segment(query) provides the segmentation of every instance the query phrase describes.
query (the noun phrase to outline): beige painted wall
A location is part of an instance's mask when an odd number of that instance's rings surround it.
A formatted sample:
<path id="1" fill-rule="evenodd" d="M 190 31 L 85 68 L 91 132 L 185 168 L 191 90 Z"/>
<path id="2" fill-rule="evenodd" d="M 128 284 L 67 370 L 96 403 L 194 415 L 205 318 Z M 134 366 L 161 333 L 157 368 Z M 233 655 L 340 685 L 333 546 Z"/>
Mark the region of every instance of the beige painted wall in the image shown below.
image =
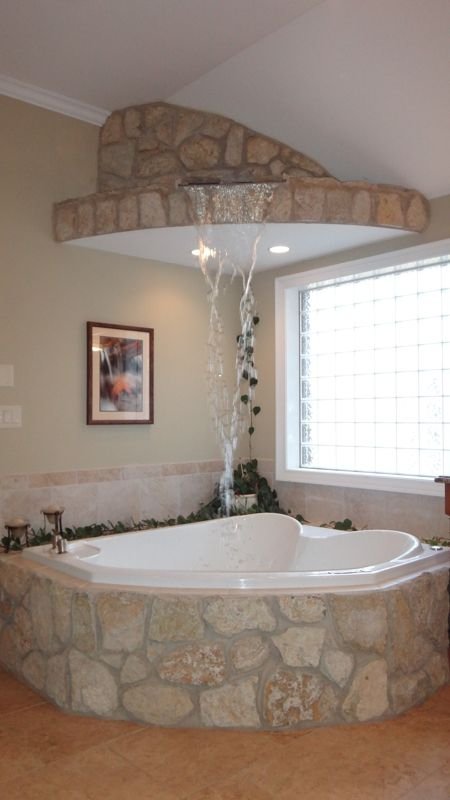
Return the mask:
<path id="1" fill-rule="evenodd" d="M 23 426 L 19 429 L 0 429 L 0 474 L 28 473 L 114 466 L 133 463 L 157 463 L 195 461 L 218 457 L 205 397 L 205 373 L 207 326 L 207 310 L 203 278 L 197 270 L 55 244 L 51 237 L 52 202 L 95 191 L 97 127 L 5 97 L 0 97 L 0 364 L 14 364 L 15 387 L 0 389 L 0 404 L 23 406 Z M 85 325 L 87 320 L 153 327 L 155 331 L 155 424 L 151 426 L 86 426 L 85 421 Z M 229 292 L 225 316 L 231 326 L 231 341 L 236 341 L 234 290 Z"/>

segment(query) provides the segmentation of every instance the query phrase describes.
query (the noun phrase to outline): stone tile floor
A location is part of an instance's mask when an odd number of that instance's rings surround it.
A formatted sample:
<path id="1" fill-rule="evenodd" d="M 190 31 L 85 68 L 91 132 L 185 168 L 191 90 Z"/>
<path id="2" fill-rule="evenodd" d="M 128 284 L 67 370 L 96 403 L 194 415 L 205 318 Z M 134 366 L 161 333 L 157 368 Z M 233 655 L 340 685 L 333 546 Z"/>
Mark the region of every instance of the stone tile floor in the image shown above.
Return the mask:
<path id="1" fill-rule="evenodd" d="M 450 800 L 450 685 L 443 688 L 421 706 L 392 721 L 316 729 L 297 733 L 281 733 L 191 730 L 152 728 L 127 722 L 106 721 L 64 714 L 0 668 L 0 799 L 9 800 L 199 800 L 372 800 Z"/>

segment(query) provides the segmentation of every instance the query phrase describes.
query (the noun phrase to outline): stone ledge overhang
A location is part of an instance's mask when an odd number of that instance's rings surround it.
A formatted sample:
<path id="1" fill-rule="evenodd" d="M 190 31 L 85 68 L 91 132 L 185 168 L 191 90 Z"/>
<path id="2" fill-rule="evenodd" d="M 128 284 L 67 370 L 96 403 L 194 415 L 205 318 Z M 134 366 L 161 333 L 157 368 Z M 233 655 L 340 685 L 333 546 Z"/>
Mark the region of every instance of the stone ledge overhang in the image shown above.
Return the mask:
<path id="1" fill-rule="evenodd" d="M 303 177 L 291 176 L 275 182 L 265 207 L 264 221 L 268 223 L 309 223 L 338 224 L 383 227 L 411 232 L 422 232 L 429 224 L 429 204 L 425 197 L 417 191 L 396 186 L 358 181 L 342 182 L 332 177 Z M 55 204 L 53 217 L 54 237 L 58 243 L 99 235 L 146 229 L 198 225 L 187 191 L 177 176 L 164 176 L 159 180 L 140 187 L 109 190 Z M 262 221 L 258 218 L 250 219 L 248 213 L 241 215 L 239 209 L 223 211 L 223 203 L 215 203 L 222 186 L 206 184 L 202 189 L 207 195 L 207 207 L 205 221 L 209 224 L 239 224 Z M 250 203 L 255 189 L 262 181 L 238 184 Z M 268 177 L 266 186 L 272 183 Z"/>
<path id="2" fill-rule="evenodd" d="M 112 112 L 100 131 L 98 159 L 98 192 L 89 196 L 57 203 L 54 208 L 54 236 L 60 242 L 119 232 L 200 224 L 247 224 L 256 222 L 344 224 L 383 227 L 416 232 L 424 230 L 429 222 L 429 207 L 425 198 L 414 190 L 362 181 L 341 182 L 335 178 L 317 161 L 283 143 L 220 115 L 157 101 Z M 201 191 L 183 188 L 200 184 Z"/>

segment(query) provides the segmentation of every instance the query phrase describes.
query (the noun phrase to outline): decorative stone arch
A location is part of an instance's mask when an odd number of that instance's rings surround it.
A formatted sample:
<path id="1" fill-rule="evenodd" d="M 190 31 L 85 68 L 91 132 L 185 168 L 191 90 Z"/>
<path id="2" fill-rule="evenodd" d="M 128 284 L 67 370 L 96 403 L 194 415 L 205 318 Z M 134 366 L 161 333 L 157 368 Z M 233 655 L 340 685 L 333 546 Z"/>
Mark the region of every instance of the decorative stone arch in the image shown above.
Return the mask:
<path id="1" fill-rule="evenodd" d="M 54 204 L 54 236 L 60 242 L 98 235 L 133 230 L 193 225 L 199 222 L 186 191 L 185 185 L 198 184 L 204 185 L 205 219 L 209 224 L 256 222 L 251 216 L 252 199 L 262 183 L 267 187 L 265 222 L 346 224 L 383 227 L 415 232 L 423 231 L 429 223 L 429 203 L 419 192 L 401 187 L 358 181 L 342 182 L 333 177 L 317 162 L 285 145 L 222 116 L 158 102 L 112 112 L 99 133 L 98 193 Z M 221 186 L 240 183 L 242 197 L 246 204 L 245 219 L 241 212 L 242 204 L 224 214 L 222 204 L 215 202 Z"/>

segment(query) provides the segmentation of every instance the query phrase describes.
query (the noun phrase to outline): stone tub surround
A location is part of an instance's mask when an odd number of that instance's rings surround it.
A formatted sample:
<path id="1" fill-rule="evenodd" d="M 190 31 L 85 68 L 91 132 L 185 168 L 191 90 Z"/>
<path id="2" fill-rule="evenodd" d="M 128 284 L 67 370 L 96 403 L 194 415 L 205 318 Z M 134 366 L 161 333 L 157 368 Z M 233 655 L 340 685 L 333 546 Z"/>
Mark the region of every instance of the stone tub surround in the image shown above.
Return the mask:
<path id="1" fill-rule="evenodd" d="M 266 222 L 344 224 L 376 226 L 419 232 L 427 227 L 429 220 L 429 203 L 419 192 L 401 187 L 360 181 L 342 182 L 330 175 L 325 168 L 304 154 L 222 116 L 158 102 L 112 112 L 100 132 L 98 168 L 98 193 L 58 203 L 54 205 L 54 233 L 56 241 L 62 242 L 107 233 L 196 224 L 187 194 L 180 184 L 188 182 L 212 183 L 273 182 L 273 194 L 266 208 Z M 215 202 L 217 191 L 210 187 L 203 221 L 212 224 L 249 222 L 238 209 L 235 216 Z M 250 184 L 247 188 L 249 205 L 253 208 L 252 195 L 254 188 Z"/>
<path id="2" fill-rule="evenodd" d="M 211 499 L 214 488 L 219 479 L 223 466 L 219 460 L 197 462 L 133 465 L 100 469 L 88 469 L 57 472 L 7 475 L 0 476 L 0 529 L 4 530 L 5 520 L 18 515 L 24 515 L 36 530 L 44 524 L 40 509 L 50 504 L 64 505 L 63 526 L 80 526 L 96 522 L 140 520 L 146 518 L 162 519 L 196 511 L 201 504 Z"/>
<path id="3" fill-rule="evenodd" d="M 0 557 L 0 662 L 65 711 L 111 719 L 127 719 L 164 726 L 279 730 L 390 718 L 420 703 L 450 679 L 447 654 L 448 569 L 438 569 L 387 589 L 360 593 L 247 595 L 237 592 L 220 595 L 139 590 L 89 586 L 43 568 L 31 568 L 19 554 Z"/>

